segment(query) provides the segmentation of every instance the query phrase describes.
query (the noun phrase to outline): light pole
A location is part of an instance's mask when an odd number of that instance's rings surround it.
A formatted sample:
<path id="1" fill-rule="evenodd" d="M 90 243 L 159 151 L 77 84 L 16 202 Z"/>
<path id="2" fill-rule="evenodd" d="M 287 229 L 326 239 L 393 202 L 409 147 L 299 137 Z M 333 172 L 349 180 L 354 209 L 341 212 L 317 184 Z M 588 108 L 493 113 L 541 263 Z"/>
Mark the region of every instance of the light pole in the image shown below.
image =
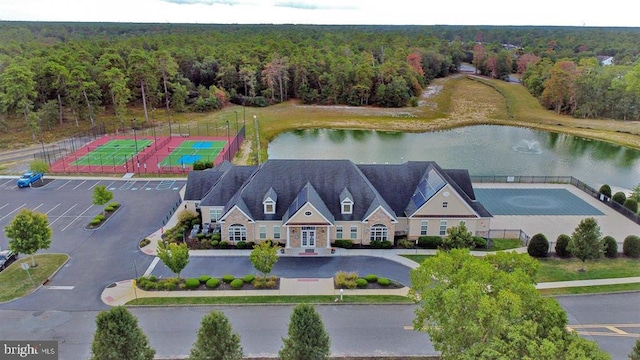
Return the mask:
<path id="1" fill-rule="evenodd" d="M 229 122 L 230 121 L 226 120 L 227 132 L 227 157 L 229 162 L 231 162 L 230 145 L 229 125 Z"/>
<path id="2" fill-rule="evenodd" d="M 42 130 L 41 119 L 42 118 L 38 117 L 39 135 L 42 148 L 42 158 L 44 162 L 46 158 L 47 158 L 44 145 L 43 138 Z M 49 161 L 49 165 L 51 165 L 50 163 Z"/>
<path id="3" fill-rule="evenodd" d="M 257 117 L 256 115 L 253 116 L 254 120 L 254 125 L 256 134 L 257 144 L 257 162 L 259 166 L 260 164 L 260 146 L 259 127 Z"/>
<path id="4" fill-rule="evenodd" d="M 134 119 L 132 119 L 132 128 L 134 136 L 135 151 L 137 154 L 138 150 L 137 143 L 137 139 L 135 123 L 136 120 Z"/>

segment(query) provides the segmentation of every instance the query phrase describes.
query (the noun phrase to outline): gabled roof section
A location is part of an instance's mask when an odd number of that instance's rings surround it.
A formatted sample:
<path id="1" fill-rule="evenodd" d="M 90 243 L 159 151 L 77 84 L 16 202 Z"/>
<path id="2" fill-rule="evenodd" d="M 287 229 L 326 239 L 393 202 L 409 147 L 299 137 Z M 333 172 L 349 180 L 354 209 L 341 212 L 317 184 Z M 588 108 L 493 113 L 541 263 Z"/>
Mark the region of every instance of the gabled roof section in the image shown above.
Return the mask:
<path id="1" fill-rule="evenodd" d="M 210 190 L 201 201 L 201 206 L 225 206 L 229 201 L 242 187 L 256 170 L 257 166 L 232 166 L 231 168 L 224 172 L 224 175 L 220 177 Z"/>
<path id="2" fill-rule="evenodd" d="M 273 188 L 271 186 L 267 192 L 266 192 L 264 197 L 263 198 L 263 203 L 269 199 L 270 199 L 274 202 L 277 202 L 277 194 Z"/>
<path id="3" fill-rule="evenodd" d="M 185 191 L 184 200 L 198 201 L 202 200 L 212 187 L 225 172 L 209 169 L 205 170 L 193 171 L 188 174 L 186 187 Z"/>
<path id="4" fill-rule="evenodd" d="M 305 204 L 309 203 L 324 217 L 332 224 L 335 222 L 335 218 L 322 199 L 310 182 L 307 182 L 298 194 L 285 213 L 282 218 L 283 223 L 285 223 L 302 208 Z"/>
<path id="5" fill-rule="evenodd" d="M 342 203 L 346 200 L 353 202 L 353 197 L 352 195 L 346 187 L 345 187 L 340 194 L 340 202 Z"/>
<path id="6" fill-rule="evenodd" d="M 231 210 L 235 207 L 239 209 L 251 222 L 254 222 L 255 220 L 246 204 L 240 195 L 240 192 L 237 192 L 229 201 L 225 206 L 223 211 L 223 215 L 220 220 L 224 220 Z"/>
<path id="7" fill-rule="evenodd" d="M 412 196 L 404 212 L 409 216 L 413 215 L 414 213 L 426 203 L 447 184 L 447 183 L 439 173 L 435 167 L 431 165 L 424 174 L 414 191 Z"/>

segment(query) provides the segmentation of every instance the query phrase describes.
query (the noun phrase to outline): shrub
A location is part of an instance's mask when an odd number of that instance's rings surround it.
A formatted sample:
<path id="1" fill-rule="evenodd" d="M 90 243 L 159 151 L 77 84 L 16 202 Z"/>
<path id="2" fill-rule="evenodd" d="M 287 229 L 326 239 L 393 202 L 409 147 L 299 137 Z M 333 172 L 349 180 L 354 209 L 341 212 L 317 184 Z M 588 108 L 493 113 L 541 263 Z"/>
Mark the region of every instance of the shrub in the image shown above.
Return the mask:
<path id="1" fill-rule="evenodd" d="M 624 207 L 630 210 L 635 213 L 639 212 L 638 211 L 638 204 L 637 200 L 632 198 L 629 198 L 624 201 L 623 206 Z"/>
<path id="2" fill-rule="evenodd" d="M 245 275 L 242 280 L 245 282 L 243 283 L 253 283 L 253 282 L 255 279 L 255 275 L 251 274 L 247 274 L 249 275 Z"/>
<path id="3" fill-rule="evenodd" d="M 227 249 L 229 246 L 229 242 L 225 241 L 220 241 L 219 244 L 219 248 L 223 249 Z"/>
<path id="4" fill-rule="evenodd" d="M 148 238 L 144 238 L 146 239 L 141 240 L 139 244 L 139 248 L 140 246 L 141 248 L 147 246 L 149 243 L 150 245 L 151 240 L 148 239 Z"/>
<path id="5" fill-rule="evenodd" d="M 219 245 L 219 241 L 217 240 L 212 240 L 211 242 L 211 246 L 214 248 L 218 247 Z"/>
<path id="6" fill-rule="evenodd" d="M 275 288 L 277 283 L 276 278 L 273 276 L 272 276 L 268 278 L 266 284 L 264 285 L 268 288 Z"/>
<path id="7" fill-rule="evenodd" d="M 335 239 L 334 245 L 335 247 L 346 248 L 348 249 L 353 247 L 353 242 L 352 240 L 344 239 L 337 239 L 336 241 Z"/>
<path id="8" fill-rule="evenodd" d="M 178 283 L 177 279 L 173 280 L 173 278 L 168 278 L 170 279 L 166 279 L 161 283 L 159 284 L 158 288 L 162 288 L 162 290 L 170 291 L 175 290 L 178 285 Z"/>
<path id="9" fill-rule="evenodd" d="M 571 257 L 571 254 L 567 247 L 571 239 L 569 235 L 563 234 L 562 234 L 558 236 L 555 247 L 555 251 L 558 256 L 564 258 Z"/>
<path id="10" fill-rule="evenodd" d="M 398 247 L 408 249 L 414 248 L 415 243 L 406 239 L 399 240 Z"/>
<path id="11" fill-rule="evenodd" d="M 221 235 L 220 233 L 217 233 L 213 234 L 211 238 L 213 239 L 211 240 L 218 241 L 218 243 L 221 239 Z"/>
<path id="12" fill-rule="evenodd" d="M 618 249 L 616 239 L 610 236 L 605 236 L 602 240 L 603 245 L 604 249 L 604 253 L 605 257 L 609 258 L 613 258 L 617 257 Z"/>
<path id="13" fill-rule="evenodd" d="M 197 160 L 198 161 L 194 161 L 192 165 L 194 171 L 203 170 L 205 169 L 205 165 L 203 161 Z"/>
<path id="14" fill-rule="evenodd" d="M 624 192 L 617 192 L 613 195 L 612 200 L 612 201 L 618 203 L 618 204 L 623 205 L 626 199 L 626 196 Z"/>
<path id="15" fill-rule="evenodd" d="M 195 278 L 189 278 L 185 280 L 185 287 L 190 290 L 196 289 L 196 288 L 200 286 L 200 282 L 199 279 Z"/>
<path id="16" fill-rule="evenodd" d="M 368 283 L 369 282 L 365 279 L 363 278 L 360 278 L 356 279 L 356 284 L 358 288 L 363 288 L 367 287 Z"/>
<path id="17" fill-rule="evenodd" d="M 623 244 L 623 252 L 626 256 L 634 258 L 640 258 L 640 237 L 633 235 L 629 235 L 624 239 Z"/>
<path id="18" fill-rule="evenodd" d="M 228 283 L 230 283 L 236 278 L 232 275 L 231 275 L 225 274 L 227 275 L 223 275 L 221 279 L 222 279 L 223 282 Z"/>
<path id="19" fill-rule="evenodd" d="M 201 275 L 198 279 L 200 283 L 206 283 L 210 278 L 211 280 L 211 276 L 207 275 Z"/>
<path id="20" fill-rule="evenodd" d="M 528 244 L 527 251 L 530 256 L 537 258 L 545 257 L 548 255 L 549 247 L 549 243 L 545 235 L 538 233 L 533 236 Z"/>
<path id="21" fill-rule="evenodd" d="M 381 248 L 388 249 L 389 249 L 393 247 L 393 243 L 391 241 L 387 240 L 383 240 L 381 243 Z"/>
<path id="22" fill-rule="evenodd" d="M 421 236 L 418 240 L 418 247 L 430 249 L 436 249 L 443 245 L 443 240 L 441 237 L 437 236 Z"/>
<path id="23" fill-rule="evenodd" d="M 612 194 L 612 192 L 611 188 L 608 184 L 604 184 L 600 187 L 599 192 L 599 193 L 604 195 L 608 197 L 609 198 L 611 198 Z"/>
<path id="24" fill-rule="evenodd" d="M 358 274 L 355 272 L 349 272 L 349 273 L 342 271 L 338 271 L 334 277 L 334 280 L 336 287 L 341 288 L 353 289 L 357 287 L 356 281 L 358 278 Z"/>
<path id="25" fill-rule="evenodd" d="M 379 278 L 378 277 L 377 282 L 380 286 L 389 286 L 391 282 L 390 281 L 388 278 Z"/>
<path id="26" fill-rule="evenodd" d="M 105 216 L 101 214 L 99 214 L 95 216 L 94 219 L 100 220 L 101 221 L 105 220 Z"/>
<path id="27" fill-rule="evenodd" d="M 476 248 L 486 248 L 487 244 L 487 239 L 484 238 L 479 236 L 473 236 L 472 238 Z"/>
<path id="28" fill-rule="evenodd" d="M 98 219 L 95 218 L 91 220 L 89 224 L 92 226 L 93 226 L 97 225 L 101 223 L 101 221 L 102 220 Z"/>
<path id="29" fill-rule="evenodd" d="M 244 284 L 243 279 L 235 279 L 229 283 L 232 289 L 241 289 Z"/>
<path id="30" fill-rule="evenodd" d="M 242 249 L 246 248 L 247 244 L 245 241 L 238 241 L 236 244 L 236 246 L 238 249 Z"/>
<path id="31" fill-rule="evenodd" d="M 104 209 L 105 212 L 111 212 L 115 210 L 114 208 L 110 206 L 106 206 Z"/>
<path id="32" fill-rule="evenodd" d="M 370 247 L 373 248 L 377 249 L 382 248 L 383 245 L 381 240 L 372 240 L 370 243 Z"/>
<path id="33" fill-rule="evenodd" d="M 116 208 L 120 206 L 121 205 L 117 202 L 112 202 L 107 205 L 109 207 Z"/>
<path id="34" fill-rule="evenodd" d="M 220 280 L 216 278 L 210 278 L 205 284 L 207 288 L 215 288 L 219 286 L 220 282 Z"/>
<path id="35" fill-rule="evenodd" d="M 196 237 L 198 240 L 202 240 L 205 236 L 206 235 L 202 233 L 198 233 L 196 236 Z"/>
<path id="36" fill-rule="evenodd" d="M 377 275 L 373 274 L 368 274 L 363 278 L 365 279 L 369 282 L 376 282 L 378 278 Z"/>

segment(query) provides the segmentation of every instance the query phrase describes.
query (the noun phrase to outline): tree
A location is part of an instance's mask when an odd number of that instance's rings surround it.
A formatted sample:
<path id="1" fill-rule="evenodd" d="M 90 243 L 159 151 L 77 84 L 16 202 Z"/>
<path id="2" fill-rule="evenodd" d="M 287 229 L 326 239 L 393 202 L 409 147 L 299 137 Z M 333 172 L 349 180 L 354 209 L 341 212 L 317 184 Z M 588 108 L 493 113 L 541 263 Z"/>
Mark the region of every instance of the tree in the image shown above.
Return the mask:
<path id="1" fill-rule="evenodd" d="M 533 257 L 545 257 L 548 255 L 549 247 L 549 242 L 544 234 L 538 233 L 533 236 L 530 241 L 528 245 L 527 250 L 528 254 Z"/>
<path id="2" fill-rule="evenodd" d="M 177 277 L 180 278 L 180 273 L 186 266 L 189 262 L 189 251 L 187 245 L 183 243 L 182 244 L 170 243 L 166 244 L 163 242 L 159 242 L 157 251 L 157 255 L 170 270 L 176 273 Z"/>
<path id="3" fill-rule="evenodd" d="M 454 249 L 449 252 L 438 251 L 436 255 L 427 259 L 416 269 L 410 273 L 412 287 L 409 294 L 420 304 L 415 311 L 414 328 L 428 333 L 435 349 L 440 351 L 443 359 L 562 359 L 605 359 L 609 357 L 595 345 L 566 330 L 567 320 L 566 314 L 555 299 L 542 297 L 535 288 L 535 275 L 539 264 L 526 254 L 508 253 L 502 252 L 482 258 L 472 256 L 468 249 Z"/>
<path id="4" fill-rule="evenodd" d="M 636 341 L 631 353 L 629 355 L 629 359 L 632 360 L 640 360 L 640 339 Z"/>
<path id="5" fill-rule="evenodd" d="M 96 205 L 100 206 L 104 205 L 113 199 L 113 193 L 106 189 L 106 186 L 102 185 L 101 185 L 94 187 L 93 196 L 93 204 Z M 104 208 L 102 212 L 104 216 Z"/>
<path id="6" fill-rule="evenodd" d="M 274 265 L 277 263 L 278 259 L 277 251 L 278 251 L 277 247 L 272 245 L 270 240 L 261 242 L 254 246 L 254 248 L 250 254 L 250 260 L 255 268 L 257 270 L 263 273 L 263 281 L 266 281 L 266 278 L 271 271 Z"/>
<path id="7" fill-rule="evenodd" d="M 564 234 L 560 234 L 557 238 L 556 242 L 555 251 L 558 256 L 564 258 L 569 257 L 573 254 L 568 250 L 568 245 L 571 239 L 570 235 Z"/>
<path id="8" fill-rule="evenodd" d="M 638 211 L 638 202 L 633 198 L 629 198 L 624 201 L 623 206 L 624 207 L 628 209 L 634 213 L 637 213 Z"/>
<path id="9" fill-rule="evenodd" d="M 36 159 L 30 162 L 30 170 L 37 173 L 45 173 L 49 171 L 49 166 L 45 161 Z M 41 177 L 39 181 L 43 182 L 43 177 Z"/>
<path id="10" fill-rule="evenodd" d="M 473 248 L 475 245 L 471 231 L 468 231 L 465 224 L 462 223 L 458 226 L 451 227 L 447 229 L 447 236 L 443 240 L 443 244 L 442 246 L 443 250 L 450 250 L 456 248 Z"/>
<path id="11" fill-rule="evenodd" d="M 599 189 L 599 193 L 603 194 L 604 195 L 609 198 L 611 198 L 612 194 L 612 192 L 611 187 L 607 184 L 603 184 Z"/>
<path id="12" fill-rule="evenodd" d="M 216 311 L 212 311 L 202 319 L 201 326 L 198 332 L 196 342 L 194 343 L 190 353 L 189 359 L 198 360 L 210 359 L 211 360 L 238 360 L 243 358 L 243 351 L 240 342 L 240 338 L 238 334 L 234 332 L 230 323 L 227 318 L 222 312 Z"/>
<path id="13" fill-rule="evenodd" d="M 16 253 L 30 255 L 32 260 L 32 266 L 37 266 L 33 254 L 40 249 L 49 249 L 51 242 L 52 231 L 49 225 L 47 215 L 27 209 L 22 209 L 16 216 L 4 229 L 7 237 L 11 239 L 9 242 L 9 248 Z"/>
<path id="14" fill-rule="evenodd" d="M 581 271 L 584 271 L 584 264 L 587 260 L 600 258 L 603 254 L 604 250 L 601 240 L 601 232 L 596 220 L 593 218 L 586 218 L 580 222 L 578 226 L 575 228 L 568 246 L 569 251 L 575 256 L 582 261 L 582 267 Z"/>
<path id="15" fill-rule="evenodd" d="M 330 339 L 325 329 L 319 314 L 315 310 L 313 306 L 308 304 L 300 304 L 295 307 L 291 316 L 288 331 L 288 338 L 283 338 L 283 347 L 279 352 L 279 358 L 285 360 L 311 360 L 328 359 L 330 354 Z"/>
<path id="16" fill-rule="evenodd" d="M 147 337 L 139 327 L 136 319 L 124 306 L 116 306 L 107 311 L 103 311 L 96 316 L 96 329 L 91 347 L 91 360 L 150 360 L 154 358 L 155 350 L 150 347 Z"/>
<path id="17" fill-rule="evenodd" d="M 629 197 L 631 199 L 635 199 L 636 201 L 636 202 L 640 203 L 640 184 L 637 184 L 632 190 L 632 191 Z"/>

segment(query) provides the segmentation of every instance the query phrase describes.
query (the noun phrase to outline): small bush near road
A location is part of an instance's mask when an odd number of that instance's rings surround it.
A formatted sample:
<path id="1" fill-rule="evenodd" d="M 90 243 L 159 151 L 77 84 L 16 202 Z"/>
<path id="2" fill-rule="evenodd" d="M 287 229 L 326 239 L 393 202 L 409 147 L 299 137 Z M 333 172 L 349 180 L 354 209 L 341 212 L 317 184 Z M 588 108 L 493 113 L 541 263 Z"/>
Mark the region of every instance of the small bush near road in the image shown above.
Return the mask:
<path id="1" fill-rule="evenodd" d="M 195 289 L 200 286 L 201 283 L 200 283 L 199 279 L 195 278 L 189 278 L 185 280 L 185 287 L 190 290 L 191 290 Z"/>
<path id="2" fill-rule="evenodd" d="M 142 240 L 141 240 L 139 244 L 140 249 L 141 248 L 147 246 L 151 241 L 150 239 L 146 238 Z"/>
<path id="3" fill-rule="evenodd" d="M 475 245 L 475 248 L 485 248 L 487 245 L 487 239 L 484 238 L 479 236 L 474 236 L 472 238 Z"/>
<path id="4" fill-rule="evenodd" d="M 205 286 L 208 288 L 212 289 L 218 287 L 220 284 L 220 280 L 216 278 L 210 278 L 210 279 L 206 281 Z"/>
<path id="5" fill-rule="evenodd" d="M 635 213 L 639 212 L 638 211 L 638 203 L 636 199 L 630 198 L 628 199 L 626 199 L 623 205 L 626 208 L 630 210 Z"/>
<path id="6" fill-rule="evenodd" d="M 382 277 L 377 279 L 377 283 L 381 286 L 388 286 L 392 283 L 391 282 L 388 278 L 382 278 Z"/>
<path id="7" fill-rule="evenodd" d="M 443 245 L 443 240 L 441 237 L 437 236 L 421 236 L 418 240 L 418 247 L 423 248 L 432 249 L 436 249 Z"/>
<path id="8" fill-rule="evenodd" d="M 356 284 L 358 288 L 364 288 L 368 285 L 368 281 L 366 279 L 362 278 L 358 278 L 356 281 Z"/>
<path id="9" fill-rule="evenodd" d="M 226 274 L 221 277 L 222 281 L 226 283 L 230 283 L 236 278 L 232 275 L 230 275 Z"/>
<path id="10" fill-rule="evenodd" d="M 565 258 L 571 257 L 571 253 L 568 249 L 568 245 L 571 239 L 569 235 L 564 234 L 560 234 L 562 235 L 559 235 L 556 242 L 555 249 L 556 254 L 560 257 Z"/>
<path id="11" fill-rule="evenodd" d="M 640 258 L 640 237 L 633 235 L 629 235 L 624 239 L 623 246 L 623 252 L 626 256 L 634 258 Z"/>
<path id="12" fill-rule="evenodd" d="M 249 275 L 245 275 L 242 280 L 243 280 L 244 283 L 253 283 L 253 282 L 255 279 L 255 275 L 251 274 L 247 274 Z"/>
<path id="13" fill-rule="evenodd" d="M 210 278 L 211 280 L 211 276 L 207 275 L 200 275 L 202 276 L 198 277 L 199 282 L 202 284 L 206 283 Z"/>
<path id="14" fill-rule="evenodd" d="M 353 247 L 353 242 L 352 240 L 344 239 L 339 239 L 334 241 L 334 247 L 344 248 L 348 249 Z"/>
<path id="15" fill-rule="evenodd" d="M 398 241 L 398 247 L 401 248 L 407 249 L 411 249 L 415 247 L 415 243 L 412 241 L 405 239 L 403 239 Z"/>
<path id="16" fill-rule="evenodd" d="M 617 257 L 618 252 L 618 248 L 616 240 L 613 237 L 609 236 L 605 236 L 602 240 L 604 247 L 604 253 L 605 257 L 609 258 L 613 258 Z"/>
<path id="17" fill-rule="evenodd" d="M 549 243 L 545 235 L 538 233 L 533 236 L 528 244 L 527 251 L 530 256 L 537 258 L 547 257 L 549 249 Z"/>
<path id="18" fill-rule="evenodd" d="M 364 278 L 369 282 L 376 282 L 378 278 L 377 275 L 373 274 L 367 274 Z"/>
<path id="19" fill-rule="evenodd" d="M 229 283 L 232 289 L 241 289 L 244 284 L 244 283 L 243 279 L 235 279 Z"/>
<path id="20" fill-rule="evenodd" d="M 334 277 L 335 287 L 342 288 L 353 289 L 357 287 L 356 281 L 359 277 L 356 272 L 352 272 L 338 271 Z"/>

